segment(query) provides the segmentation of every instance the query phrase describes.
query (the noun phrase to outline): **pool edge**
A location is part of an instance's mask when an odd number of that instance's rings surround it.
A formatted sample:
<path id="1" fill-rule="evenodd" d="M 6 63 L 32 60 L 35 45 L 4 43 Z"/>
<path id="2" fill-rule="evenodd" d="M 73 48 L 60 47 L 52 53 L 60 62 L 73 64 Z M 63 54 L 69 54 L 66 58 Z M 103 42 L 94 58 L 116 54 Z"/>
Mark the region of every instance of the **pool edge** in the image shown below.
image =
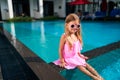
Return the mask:
<path id="1" fill-rule="evenodd" d="M 39 57 L 33 52 L 27 48 L 27 47 L 14 37 L 5 30 L 3 32 L 5 33 L 3 33 L 9 41 L 19 53 L 21 57 L 22 57 L 25 62 L 35 74 L 39 79 L 40 80 L 57 80 L 55 79 L 60 80 L 66 80 L 58 73 L 60 72 L 58 72 L 54 69 L 52 67 Z"/>

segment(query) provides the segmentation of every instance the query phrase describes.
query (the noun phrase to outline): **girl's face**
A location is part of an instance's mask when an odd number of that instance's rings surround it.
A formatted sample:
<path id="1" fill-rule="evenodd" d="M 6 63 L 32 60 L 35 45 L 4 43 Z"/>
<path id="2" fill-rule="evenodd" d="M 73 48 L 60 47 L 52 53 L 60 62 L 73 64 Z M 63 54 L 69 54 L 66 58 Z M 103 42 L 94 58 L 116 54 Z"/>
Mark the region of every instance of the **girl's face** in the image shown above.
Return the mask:
<path id="1" fill-rule="evenodd" d="M 72 21 L 66 24 L 68 25 L 66 26 L 68 29 L 70 33 L 75 33 L 76 32 L 80 29 L 80 25 L 78 20 L 74 20 L 76 21 Z"/>

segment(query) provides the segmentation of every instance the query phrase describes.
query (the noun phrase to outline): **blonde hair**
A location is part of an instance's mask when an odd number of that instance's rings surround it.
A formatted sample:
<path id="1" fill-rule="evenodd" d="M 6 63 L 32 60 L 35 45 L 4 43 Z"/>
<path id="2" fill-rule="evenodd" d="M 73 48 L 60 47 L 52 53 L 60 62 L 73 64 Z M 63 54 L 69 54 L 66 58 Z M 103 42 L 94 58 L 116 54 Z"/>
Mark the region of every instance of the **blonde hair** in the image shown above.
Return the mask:
<path id="1" fill-rule="evenodd" d="M 70 36 L 71 33 L 70 32 L 68 29 L 67 25 L 66 24 L 72 21 L 79 21 L 80 23 L 80 20 L 78 16 L 76 14 L 72 13 L 73 14 L 70 14 L 66 17 L 65 22 L 65 30 L 66 38 L 69 36 Z M 79 40 L 81 44 L 83 44 L 82 40 L 81 27 L 80 28 L 75 34 Z M 68 41 L 71 47 L 72 44 Z M 66 40 L 67 40 L 68 39 L 66 39 Z"/>

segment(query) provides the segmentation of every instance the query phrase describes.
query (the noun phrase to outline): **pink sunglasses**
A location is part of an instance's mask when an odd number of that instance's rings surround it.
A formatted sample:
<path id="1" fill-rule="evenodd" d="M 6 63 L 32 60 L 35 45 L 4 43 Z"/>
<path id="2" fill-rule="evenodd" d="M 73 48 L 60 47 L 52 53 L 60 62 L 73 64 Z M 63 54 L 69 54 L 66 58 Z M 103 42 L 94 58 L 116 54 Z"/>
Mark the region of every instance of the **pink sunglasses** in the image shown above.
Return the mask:
<path id="1" fill-rule="evenodd" d="M 77 25 L 73 24 L 72 23 L 71 28 L 74 28 L 76 25 L 78 29 L 80 26 L 81 25 Z"/>

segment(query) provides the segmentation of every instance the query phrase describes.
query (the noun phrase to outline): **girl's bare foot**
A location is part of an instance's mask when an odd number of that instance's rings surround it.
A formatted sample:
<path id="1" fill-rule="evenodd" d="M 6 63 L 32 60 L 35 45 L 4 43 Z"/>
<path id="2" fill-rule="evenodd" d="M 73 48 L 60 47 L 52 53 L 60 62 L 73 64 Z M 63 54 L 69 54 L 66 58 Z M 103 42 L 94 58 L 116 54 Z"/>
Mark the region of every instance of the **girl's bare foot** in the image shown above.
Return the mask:
<path id="1" fill-rule="evenodd" d="M 104 80 L 101 76 L 100 79 L 100 80 Z"/>
<path id="2" fill-rule="evenodd" d="M 94 79 L 92 80 L 102 80 L 98 77 L 96 76 L 92 78 Z"/>
<path id="3" fill-rule="evenodd" d="M 98 76 L 100 80 L 105 80 L 100 76 Z"/>

